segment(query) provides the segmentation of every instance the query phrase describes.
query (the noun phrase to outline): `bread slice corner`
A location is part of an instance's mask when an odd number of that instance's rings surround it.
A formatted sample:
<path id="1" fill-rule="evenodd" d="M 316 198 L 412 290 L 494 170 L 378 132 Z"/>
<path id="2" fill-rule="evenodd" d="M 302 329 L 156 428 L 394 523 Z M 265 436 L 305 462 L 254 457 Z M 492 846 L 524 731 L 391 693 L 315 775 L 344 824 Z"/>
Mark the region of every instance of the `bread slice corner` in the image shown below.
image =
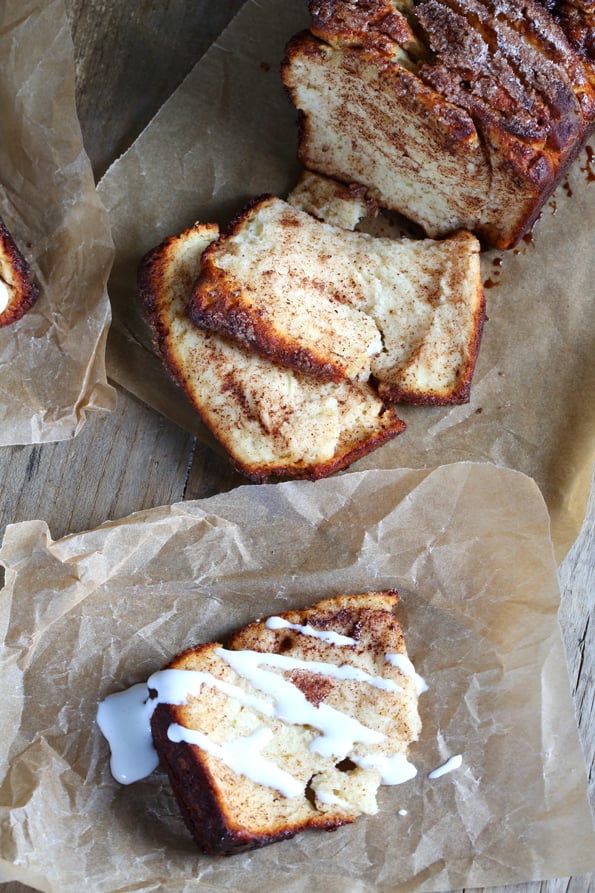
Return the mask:
<path id="1" fill-rule="evenodd" d="M 29 266 L 20 251 L 1 217 L 0 220 L 0 328 L 10 325 L 20 319 L 35 303 L 39 295 L 39 288 L 33 280 Z"/>

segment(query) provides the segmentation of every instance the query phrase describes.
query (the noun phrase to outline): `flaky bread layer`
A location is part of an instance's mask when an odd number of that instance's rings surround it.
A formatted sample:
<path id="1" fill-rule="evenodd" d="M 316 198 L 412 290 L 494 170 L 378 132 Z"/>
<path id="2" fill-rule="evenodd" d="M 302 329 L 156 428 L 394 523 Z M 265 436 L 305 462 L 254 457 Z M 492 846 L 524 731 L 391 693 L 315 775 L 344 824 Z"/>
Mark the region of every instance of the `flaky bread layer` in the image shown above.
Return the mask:
<path id="1" fill-rule="evenodd" d="M 337 181 L 303 169 L 296 184 L 287 197 L 288 204 L 330 225 L 353 231 L 363 218 L 375 218 L 379 211 L 378 206 L 364 187 L 357 184 L 345 185 Z"/>
<path id="2" fill-rule="evenodd" d="M 343 182 L 363 184 L 381 207 L 399 211 L 420 225 L 429 237 L 439 237 L 460 229 L 471 229 L 476 223 L 490 188 L 491 170 L 473 122 L 467 113 L 446 101 L 411 72 L 401 66 L 357 49 L 331 47 L 304 31 L 289 42 L 282 68 L 283 80 L 292 101 L 299 111 L 299 158 L 305 167 Z"/>

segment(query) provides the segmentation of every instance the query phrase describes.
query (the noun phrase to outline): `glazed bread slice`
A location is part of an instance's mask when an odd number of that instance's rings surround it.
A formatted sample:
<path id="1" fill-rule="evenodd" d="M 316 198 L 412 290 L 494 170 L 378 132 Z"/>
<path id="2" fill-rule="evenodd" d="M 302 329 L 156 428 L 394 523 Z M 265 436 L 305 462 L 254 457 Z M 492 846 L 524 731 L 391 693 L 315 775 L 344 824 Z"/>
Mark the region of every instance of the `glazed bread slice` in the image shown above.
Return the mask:
<path id="1" fill-rule="evenodd" d="M 421 726 L 417 707 L 419 681 L 407 656 L 402 632 L 393 612 L 398 598 L 395 592 L 373 592 L 360 595 L 347 595 L 321 601 L 302 611 L 292 611 L 254 623 L 234 634 L 225 649 L 215 644 L 201 645 L 178 656 L 167 669 L 196 672 L 182 704 L 163 703 L 158 672 L 149 682 L 159 701 L 152 718 L 153 740 L 187 824 L 199 846 L 208 853 L 230 854 L 288 838 L 307 829 L 331 829 L 377 811 L 376 793 L 381 782 L 396 784 L 415 776 L 415 769 L 407 759 L 408 745 L 418 737 Z"/>
<path id="2" fill-rule="evenodd" d="M 33 306 L 39 295 L 39 289 L 32 279 L 29 267 L 1 218 L 0 219 L 0 328 L 15 322 L 19 319 Z"/>
<path id="3" fill-rule="evenodd" d="M 412 0 L 406 3 L 377 0 L 357 5 L 348 0 L 310 0 L 311 32 L 302 32 L 289 42 L 282 71 L 285 86 L 300 115 L 299 156 L 305 167 L 343 181 L 365 185 L 381 206 L 401 212 L 436 237 L 463 228 L 473 231 L 488 245 L 511 248 L 531 225 L 593 129 L 595 115 L 595 94 L 584 56 L 571 44 L 560 24 L 537 0 Z"/>
<path id="4" fill-rule="evenodd" d="M 430 404 L 467 402 L 484 320 L 484 300 L 479 261 L 479 243 L 472 234 L 462 231 L 443 241 L 381 238 L 325 224 L 279 198 L 267 196 L 250 205 L 235 221 L 229 231 L 206 249 L 189 305 L 189 316 L 199 326 L 217 331 L 289 367 L 329 380 L 375 381 L 383 400 Z M 313 202 L 320 207 L 321 178 L 313 183 Z M 304 183 L 298 194 L 304 204 Z"/>
<path id="5" fill-rule="evenodd" d="M 153 330 L 157 349 L 173 377 L 182 387 L 204 422 L 227 451 L 237 468 L 251 480 L 260 481 L 272 476 L 318 478 L 344 468 L 356 459 L 400 433 L 405 426 L 368 385 L 355 385 L 349 382 L 324 383 L 284 368 L 217 335 L 197 328 L 187 317 L 186 306 L 206 247 L 219 236 L 216 225 L 197 225 L 178 236 L 167 239 L 144 258 L 139 271 L 140 297 Z"/>

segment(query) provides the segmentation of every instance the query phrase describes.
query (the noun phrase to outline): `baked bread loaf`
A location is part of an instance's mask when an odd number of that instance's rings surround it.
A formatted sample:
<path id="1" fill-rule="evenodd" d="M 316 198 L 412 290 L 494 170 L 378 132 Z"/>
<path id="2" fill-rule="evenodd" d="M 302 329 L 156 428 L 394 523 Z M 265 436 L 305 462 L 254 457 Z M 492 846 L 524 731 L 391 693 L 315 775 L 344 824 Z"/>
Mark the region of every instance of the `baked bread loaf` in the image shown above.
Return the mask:
<path id="1" fill-rule="evenodd" d="M 139 271 L 139 292 L 149 321 L 153 329 L 157 350 L 174 378 L 182 387 L 204 422 L 227 451 L 238 469 L 254 482 L 277 476 L 317 479 L 346 467 L 356 459 L 400 433 L 406 426 L 368 385 L 348 382 L 326 383 L 284 368 L 217 335 L 197 328 L 186 316 L 186 306 L 206 248 L 220 234 L 216 225 L 197 225 L 178 236 L 167 239 L 144 258 Z"/>
<path id="2" fill-rule="evenodd" d="M 376 793 L 380 783 L 399 784 L 417 773 L 407 758 L 407 746 L 418 737 L 421 725 L 416 704 L 420 681 L 407 657 L 402 632 L 393 611 L 399 597 L 391 591 L 339 596 L 321 601 L 302 611 L 292 611 L 254 623 L 234 634 L 225 649 L 217 644 L 200 645 L 179 655 L 166 669 L 194 672 L 175 685 L 183 703 L 163 703 L 163 673 L 156 673 L 147 683 L 158 701 L 151 722 L 154 743 L 190 831 L 201 849 L 212 854 L 230 854 L 287 839 L 306 829 L 332 829 L 377 811 Z"/>
<path id="3" fill-rule="evenodd" d="M 595 92 L 584 55 L 572 46 L 561 25 L 538 0 L 395 0 L 310 0 L 311 31 L 296 35 L 288 45 L 282 71 L 284 84 L 300 115 L 299 156 L 305 167 L 347 183 L 363 184 L 381 207 L 398 211 L 422 226 L 430 237 L 442 236 L 462 228 L 473 231 L 488 245 L 510 249 L 530 226 L 592 131 L 595 118 Z M 588 14 L 588 0 L 576 0 L 577 15 Z"/>
<path id="4" fill-rule="evenodd" d="M 463 230 L 443 241 L 381 238 L 325 224 L 279 198 L 266 196 L 249 205 L 226 233 L 204 251 L 200 273 L 190 299 L 188 313 L 197 326 L 222 333 L 237 342 L 291 368 L 331 381 L 351 380 L 366 382 L 372 377 L 383 400 L 428 404 L 467 402 L 482 331 L 484 303 L 477 238 Z M 310 182 L 312 201 L 305 201 L 308 183 L 303 183 L 296 194 L 302 204 L 317 207 L 319 217 L 329 210 L 323 193 L 334 188 L 320 177 Z M 347 200 L 333 196 L 332 208 Z"/>
<path id="5" fill-rule="evenodd" d="M 39 289 L 32 279 L 29 267 L 14 241 L 3 221 L 0 217 L 0 328 L 8 325 L 18 320 L 33 306 L 39 295 Z"/>

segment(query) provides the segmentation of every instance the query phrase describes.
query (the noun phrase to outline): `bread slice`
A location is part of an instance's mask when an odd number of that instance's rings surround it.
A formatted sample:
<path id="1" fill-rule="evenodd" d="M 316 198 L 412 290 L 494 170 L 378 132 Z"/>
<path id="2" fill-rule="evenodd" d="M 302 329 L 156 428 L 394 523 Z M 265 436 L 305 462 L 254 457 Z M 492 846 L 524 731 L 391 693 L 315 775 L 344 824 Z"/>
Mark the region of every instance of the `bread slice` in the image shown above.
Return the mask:
<path id="1" fill-rule="evenodd" d="M 595 92 L 583 60 L 549 12 L 538 1 L 494 0 L 381 0 L 355 5 L 348 0 L 310 0 L 311 32 L 302 32 L 289 42 L 282 70 L 289 96 L 300 113 L 299 157 L 306 168 L 368 189 L 381 207 L 398 211 L 421 225 L 430 237 L 442 236 L 461 228 L 475 232 L 487 244 L 510 249 L 532 224 L 592 130 L 595 118 Z"/>
<path id="2" fill-rule="evenodd" d="M 188 308 L 189 316 L 198 326 L 218 331 L 286 366 L 330 380 L 368 381 L 372 375 L 384 400 L 431 404 L 467 402 L 484 320 L 484 300 L 479 259 L 479 241 L 468 232 L 459 232 L 445 241 L 379 238 L 330 226 L 276 197 L 266 196 L 251 204 L 234 222 L 229 231 L 206 250 Z M 320 179 L 315 182 L 315 203 L 319 203 Z"/>
<path id="3" fill-rule="evenodd" d="M 287 202 L 294 207 L 309 214 L 323 222 L 352 231 L 364 219 L 377 217 L 379 209 L 376 203 L 365 188 L 356 184 L 347 185 L 304 169 L 301 174 L 296 185 L 287 197 Z"/>
<path id="4" fill-rule="evenodd" d="M 226 649 L 217 644 L 200 645 L 179 655 L 166 669 L 195 672 L 176 687 L 186 689 L 182 704 L 162 703 L 162 675 L 158 672 L 148 681 L 159 701 L 152 717 L 153 740 L 189 828 L 200 847 L 208 853 L 230 854 L 287 839 L 306 829 L 332 829 L 377 811 L 376 792 L 381 782 L 396 784 L 415 776 L 415 769 L 407 759 L 408 745 L 418 737 L 421 726 L 417 706 L 419 682 L 408 659 L 402 632 L 393 611 L 399 597 L 392 591 L 340 596 L 323 600 L 302 611 L 292 611 L 251 624 L 231 637 Z"/>
<path id="5" fill-rule="evenodd" d="M 0 217 L 0 328 L 16 322 L 32 307 L 39 295 L 39 289 L 32 279 L 29 267 L 14 241 L 3 220 Z"/>
<path id="6" fill-rule="evenodd" d="M 144 258 L 139 271 L 140 296 L 154 333 L 156 347 L 173 377 L 182 387 L 204 422 L 227 451 L 238 469 L 253 481 L 261 481 L 273 475 L 316 479 L 346 467 L 356 459 L 400 433 L 405 426 L 392 409 L 386 407 L 370 387 L 347 382 L 321 383 L 310 377 L 294 373 L 217 335 L 197 328 L 186 316 L 186 306 L 206 247 L 218 237 L 217 226 L 198 224 L 180 235 L 166 240 Z"/>

